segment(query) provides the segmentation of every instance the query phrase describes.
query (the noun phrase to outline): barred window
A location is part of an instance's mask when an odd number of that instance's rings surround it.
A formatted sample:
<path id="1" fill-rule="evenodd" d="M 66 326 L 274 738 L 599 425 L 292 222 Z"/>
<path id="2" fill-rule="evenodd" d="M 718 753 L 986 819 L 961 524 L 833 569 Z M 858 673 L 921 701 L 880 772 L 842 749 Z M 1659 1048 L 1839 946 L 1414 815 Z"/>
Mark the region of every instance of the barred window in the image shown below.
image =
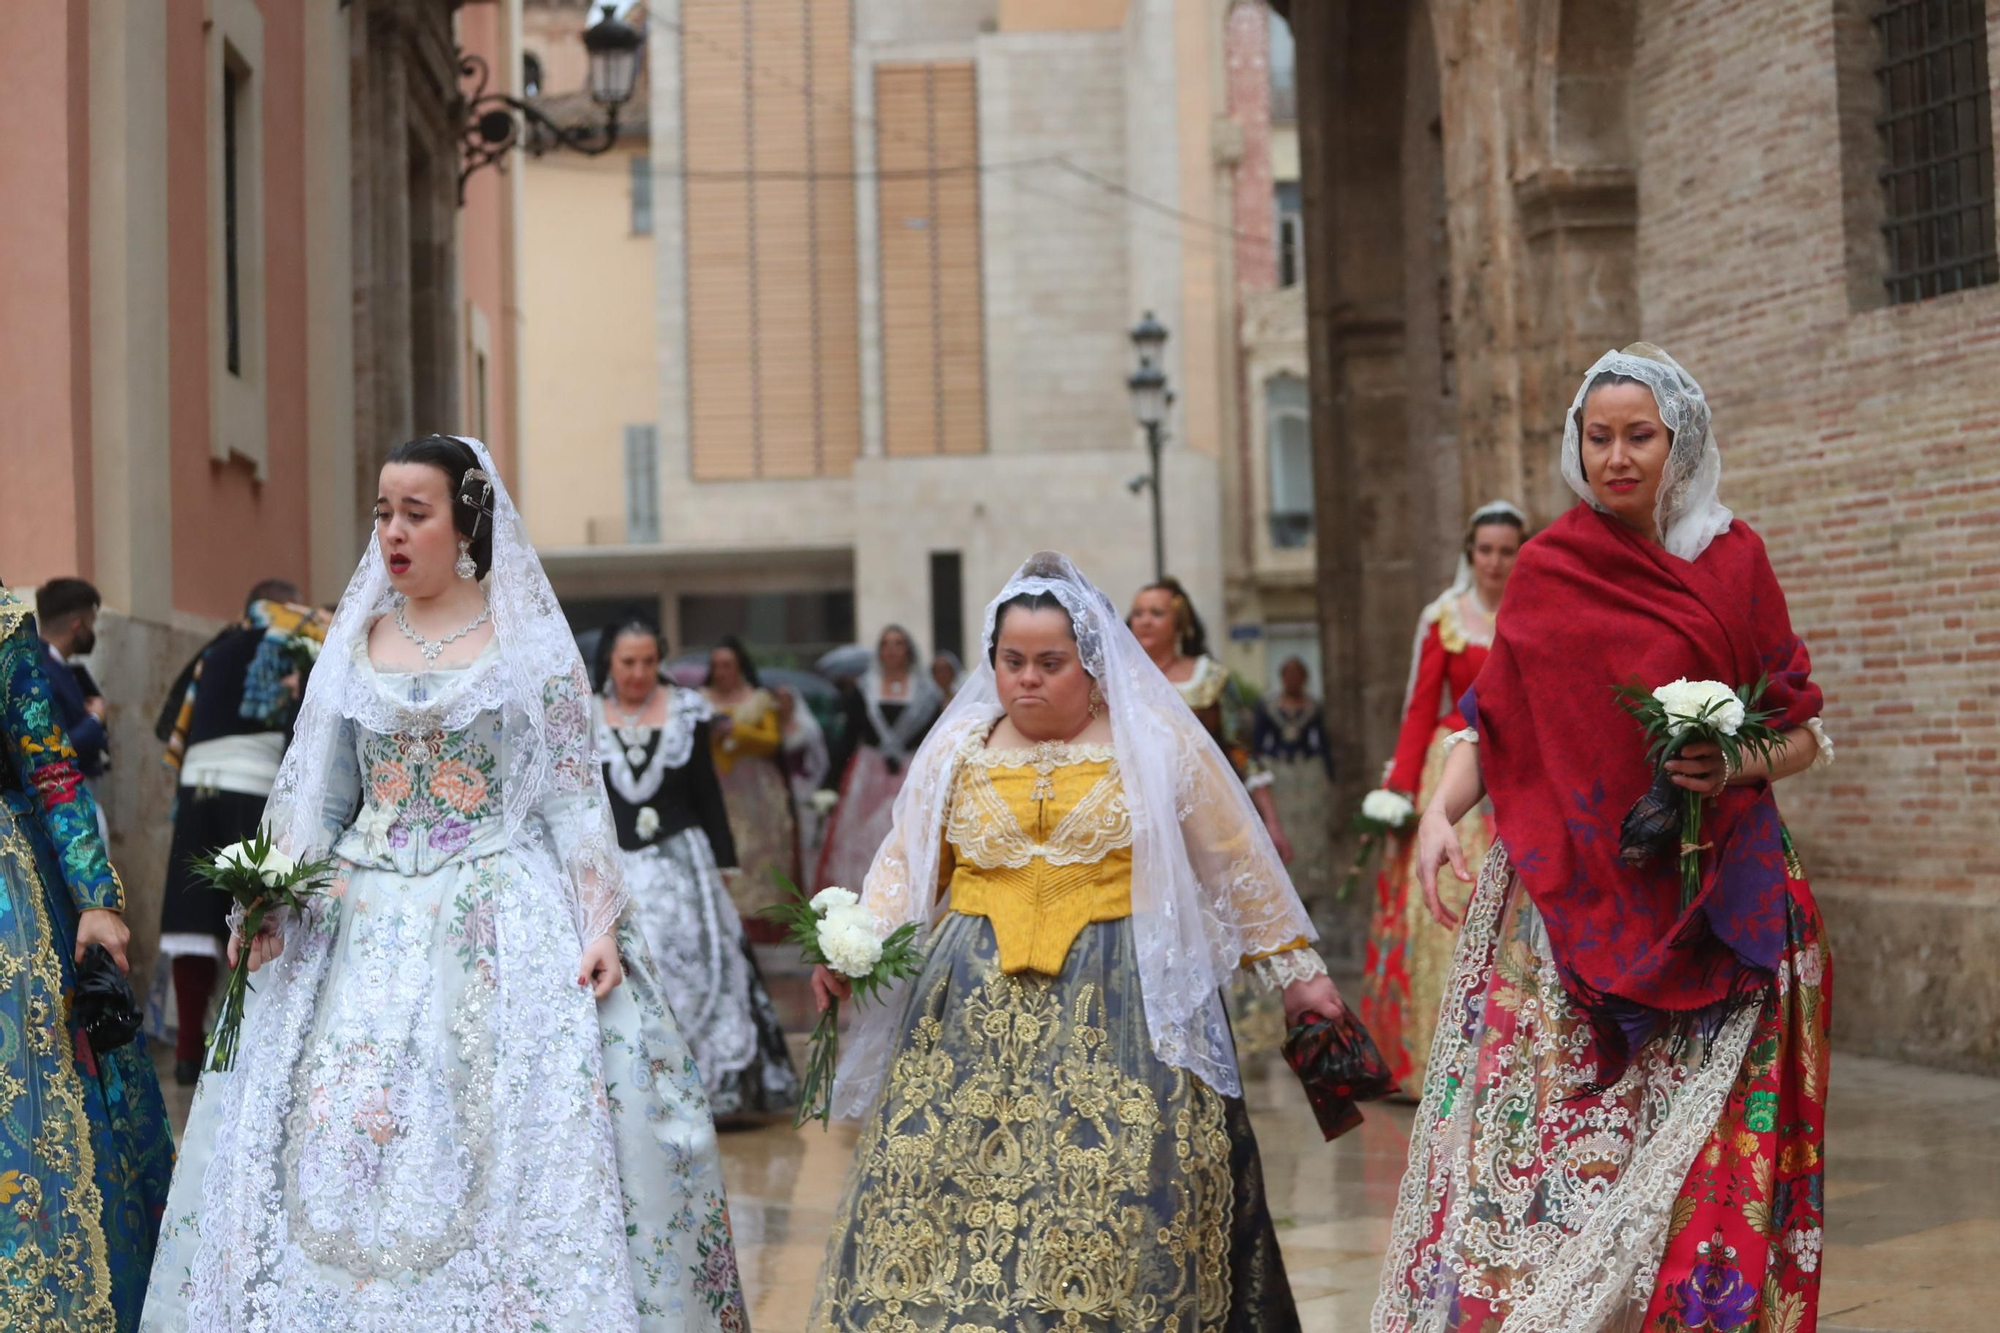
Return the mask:
<path id="1" fill-rule="evenodd" d="M 1985 5 L 1982 0 L 1886 0 L 1872 14 L 1881 44 L 1876 74 L 1882 92 L 1878 124 L 1882 145 L 1883 236 L 1886 242 L 1885 284 L 1890 302 L 1901 303 L 2000 281 L 2000 250 L 1996 250 L 1995 191 Z"/>

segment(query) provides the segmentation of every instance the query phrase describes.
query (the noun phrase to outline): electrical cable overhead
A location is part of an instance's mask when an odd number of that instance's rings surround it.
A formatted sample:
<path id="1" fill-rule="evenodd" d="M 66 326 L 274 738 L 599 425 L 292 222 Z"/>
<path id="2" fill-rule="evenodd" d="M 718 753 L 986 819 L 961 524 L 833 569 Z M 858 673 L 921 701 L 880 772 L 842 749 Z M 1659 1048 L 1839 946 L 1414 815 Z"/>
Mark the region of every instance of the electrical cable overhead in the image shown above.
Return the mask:
<path id="1" fill-rule="evenodd" d="M 1241 230 L 1227 223 L 1194 214 L 1077 164 L 1065 155 L 1058 154 L 1011 163 L 966 165 L 958 171 L 1011 170 L 1030 165 L 1051 165 L 1101 191 L 1187 226 L 1198 228 L 1237 241 L 1264 243 L 1270 238 Z M 780 71 L 752 64 L 751 77 L 762 76 L 812 100 L 838 114 L 871 126 L 879 135 L 887 133 L 907 145 L 929 151 L 929 143 L 881 120 L 852 102 L 826 97 Z M 733 62 L 744 62 L 744 53 L 677 20 L 667 18 L 649 3 L 646 7 L 647 21 L 697 42 Z M 855 172 L 839 178 L 854 179 L 896 179 L 900 177 L 880 172 Z M 911 178 L 940 173 L 938 168 L 917 169 Z M 774 179 L 752 171 L 745 179 Z M 687 179 L 711 178 L 688 174 Z"/>

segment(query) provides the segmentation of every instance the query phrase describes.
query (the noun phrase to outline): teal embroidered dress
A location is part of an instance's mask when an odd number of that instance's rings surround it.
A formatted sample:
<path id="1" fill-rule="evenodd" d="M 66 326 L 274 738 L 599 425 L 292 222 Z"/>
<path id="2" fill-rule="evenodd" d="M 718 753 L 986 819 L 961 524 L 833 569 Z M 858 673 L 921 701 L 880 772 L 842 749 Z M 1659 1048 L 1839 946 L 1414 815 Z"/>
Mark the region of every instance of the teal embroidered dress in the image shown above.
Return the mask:
<path id="1" fill-rule="evenodd" d="M 162 1097 L 142 1039 L 99 1057 L 67 1019 L 78 914 L 87 908 L 123 909 L 123 889 L 98 838 L 94 800 L 82 785 L 73 750 L 53 716 L 49 687 L 39 665 L 39 641 L 27 604 L 0 588 L 0 830 L 0 1325 L 12 1333 L 123 1333 L 136 1327 L 172 1169 L 173 1153 Z"/>

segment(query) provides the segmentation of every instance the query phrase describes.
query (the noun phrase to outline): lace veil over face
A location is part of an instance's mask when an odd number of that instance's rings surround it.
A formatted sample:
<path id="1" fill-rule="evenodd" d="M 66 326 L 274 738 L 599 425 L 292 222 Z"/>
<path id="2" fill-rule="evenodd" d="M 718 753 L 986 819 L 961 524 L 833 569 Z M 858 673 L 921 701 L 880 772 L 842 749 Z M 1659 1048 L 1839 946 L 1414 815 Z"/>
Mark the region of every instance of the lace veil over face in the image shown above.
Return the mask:
<path id="1" fill-rule="evenodd" d="M 1219 991 L 1244 957 L 1269 941 L 1317 937 L 1262 823 L 1228 760 L 1133 636 L 1111 601 L 1063 555 L 1045 552 L 1029 559 L 986 608 L 981 658 L 913 760 L 895 808 L 895 823 L 861 890 L 880 930 L 932 921 L 943 830 L 962 746 L 983 743 L 1002 715 L 991 659 L 1000 607 L 1018 595 L 1053 595 L 1069 614 L 1081 661 L 1104 695 L 1118 767 L 1134 827 L 1132 917 L 1150 1038 L 1160 1060 L 1188 1071 L 1225 1095 L 1240 1095 L 1240 1078 Z M 909 994 L 903 992 L 858 1013 L 836 1087 L 833 1111 L 844 1118 L 864 1115 L 877 1093 Z"/>
<path id="2" fill-rule="evenodd" d="M 1601 513 L 1605 509 L 1592 492 L 1582 463 L 1580 415 L 1596 378 L 1608 372 L 1641 382 L 1653 393 L 1663 422 L 1673 436 L 1655 504 L 1656 529 L 1665 550 L 1692 563 L 1716 536 L 1728 528 L 1734 516 L 1719 500 L 1721 461 L 1711 428 L 1711 412 L 1699 383 L 1667 353 L 1646 343 L 1624 351 L 1608 351 L 1585 374 L 1566 419 L 1560 467 L 1565 480 L 1578 495 Z"/>
<path id="3" fill-rule="evenodd" d="M 537 817 L 545 826 L 571 877 L 580 934 L 586 942 L 612 929 L 626 901 L 600 769 L 593 761 L 589 682 L 570 629 L 525 532 L 525 527 L 483 442 L 462 436 L 491 485 L 492 558 L 483 582 L 494 625 L 494 644 L 467 672 L 472 676 L 438 709 L 411 706 L 378 690 L 367 656 L 369 628 L 396 603 L 377 535 L 372 538 L 340 602 L 314 670 L 264 818 L 280 848 L 301 861 L 323 855 L 346 826 L 346 801 L 330 789 L 344 730 L 350 723 L 384 735 L 458 732 L 485 710 L 501 711 L 507 743 L 502 804 L 508 841 L 516 841 Z"/>

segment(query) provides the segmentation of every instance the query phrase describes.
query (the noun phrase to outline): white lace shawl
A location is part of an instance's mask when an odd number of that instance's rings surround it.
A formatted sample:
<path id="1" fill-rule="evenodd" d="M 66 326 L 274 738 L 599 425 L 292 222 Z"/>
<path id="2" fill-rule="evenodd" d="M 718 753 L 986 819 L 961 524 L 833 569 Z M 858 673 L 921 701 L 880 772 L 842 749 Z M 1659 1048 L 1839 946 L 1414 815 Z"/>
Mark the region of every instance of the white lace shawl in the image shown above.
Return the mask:
<path id="1" fill-rule="evenodd" d="M 1565 420 L 1560 466 L 1563 478 L 1584 501 L 1602 512 L 1584 472 L 1578 419 L 1593 382 L 1601 373 L 1613 373 L 1643 382 L 1653 393 L 1663 422 L 1674 435 L 1655 504 L 1655 521 L 1663 549 L 1690 562 L 1697 560 L 1714 538 L 1729 527 L 1734 514 L 1719 501 L 1721 461 L 1711 428 L 1711 413 L 1701 387 L 1683 367 L 1662 351 L 1658 359 L 1615 350 L 1606 352 L 1585 374 Z"/>
<path id="2" fill-rule="evenodd" d="M 916 754 L 894 809 L 894 825 L 862 887 L 863 901 L 884 934 L 906 923 L 929 924 L 937 898 L 941 841 L 961 748 L 973 735 L 983 739 L 1002 714 L 990 657 L 998 607 L 1021 593 L 1047 593 L 1057 598 L 1070 615 L 1083 664 L 1103 692 L 1133 826 L 1132 919 L 1149 1031 L 1158 1058 L 1192 1073 L 1225 1095 L 1240 1095 L 1241 1082 L 1219 991 L 1244 959 L 1317 936 L 1262 823 L 1225 755 L 1131 634 L 1109 599 L 1064 556 L 1045 552 L 1029 559 L 987 607 L 981 660 Z M 907 1004 L 909 987 L 857 1013 L 836 1083 L 834 1113 L 846 1118 L 864 1114 L 875 1098 Z"/>
<path id="3" fill-rule="evenodd" d="M 510 841 L 545 831 L 566 870 L 579 937 L 586 943 L 613 929 L 626 903 L 610 809 L 593 746 L 592 692 L 575 641 L 490 455 L 479 441 L 466 439 L 492 482 L 492 562 L 484 584 L 494 623 L 493 647 L 473 669 L 478 677 L 434 702 L 412 706 L 378 690 L 366 659 L 369 628 L 395 605 L 378 539 L 372 539 L 339 604 L 308 689 L 264 817 L 280 847 L 299 861 L 324 855 L 354 816 L 351 796 L 337 785 L 343 725 L 350 724 L 384 735 L 453 733 L 485 710 L 501 711 L 504 730 L 503 816 Z"/>
<path id="4" fill-rule="evenodd" d="M 667 770 L 683 768 L 693 756 L 694 740 L 701 723 L 713 721 L 715 709 L 700 692 L 683 686 L 667 685 L 669 700 L 665 723 L 657 729 L 661 734 L 646 765 L 635 771 L 625 757 L 625 747 L 619 740 L 602 696 L 592 700 L 596 747 L 608 773 L 609 784 L 629 805 L 642 806 L 650 802 L 662 786 Z"/>

